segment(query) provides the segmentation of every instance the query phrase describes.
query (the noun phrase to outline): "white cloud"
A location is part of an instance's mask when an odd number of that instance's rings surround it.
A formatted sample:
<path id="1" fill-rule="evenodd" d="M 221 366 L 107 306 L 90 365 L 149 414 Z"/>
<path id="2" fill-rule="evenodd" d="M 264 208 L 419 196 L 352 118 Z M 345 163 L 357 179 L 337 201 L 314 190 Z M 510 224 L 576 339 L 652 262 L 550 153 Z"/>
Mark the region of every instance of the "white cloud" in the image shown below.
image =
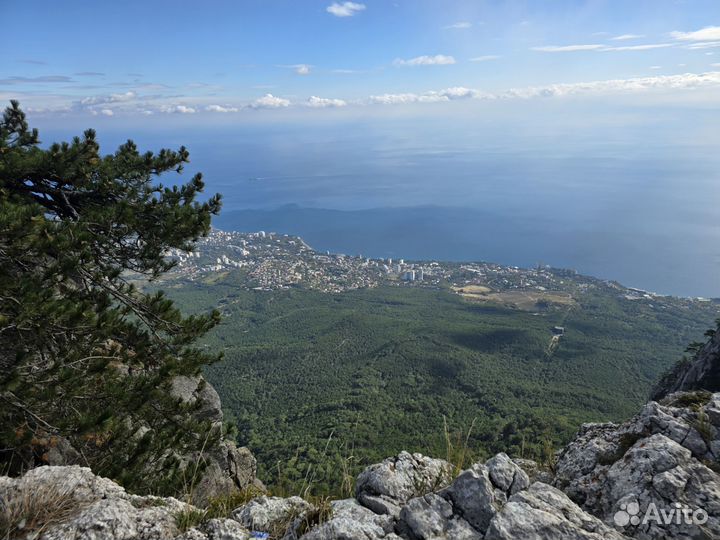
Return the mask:
<path id="1" fill-rule="evenodd" d="M 659 44 L 647 44 L 624 46 L 610 46 L 598 44 L 584 44 L 560 46 L 544 46 L 532 47 L 531 50 L 542 52 L 554 53 L 559 52 L 592 51 L 638 51 L 672 47 L 672 43 L 661 43 Z"/>
<path id="2" fill-rule="evenodd" d="M 347 105 L 347 103 L 345 100 L 337 99 L 321 98 L 316 96 L 311 96 L 307 101 L 307 106 L 315 108 L 343 107 Z"/>
<path id="3" fill-rule="evenodd" d="M 100 114 L 106 116 L 113 116 L 114 114 L 113 110 L 105 108 L 100 110 Z"/>
<path id="4" fill-rule="evenodd" d="M 471 89 L 464 87 L 452 87 L 439 91 L 438 94 L 447 98 L 450 100 L 460 99 L 473 98 L 481 97 L 481 95 L 477 90 Z"/>
<path id="5" fill-rule="evenodd" d="M 127 102 L 136 99 L 137 95 L 134 91 L 130 91 L 120 94 L 112 94 L 104 96 L 98 96 L 86 97 L 79 102 L 83 106 L 90 106 L 111 103 Z"/>
<path id="6" fill-rule="evenodd" d="M 565 84 L 557 84 L 540 87 L 532 87 L 520 89 L 512 89 L 497 96 L 501 98 L 517 97 L 521 98 L 544 97 L 560 97 L 581 94 L 607 94 L 637 92 L 656 90 L 672 90 L 691 89 L 710 86 L 720 86 L 720 71 L 697 74 L 667 75 L 650 77 L 596 81 Z"/>
<path id="7" fill-rule="evenodd" d="M 647 44 L 627 46 L 607 47 L 600 49 L 602 51 L 639 51 L 656 49 L 672 47 L 674 44 L 666 43 L 662 43 L 660 44 Z"/>
<path id="8" fill-rule="evenodd" d="M 210 112 L 227 113 L 232 113 L 237 112 L 240 110 L 236 107 L 225 106 L 215 105 L 210 105 L 205 108 L 205 110 Z"/>
<path id="9" fill-rule="evenodd" d="M 274 96 L 269 93 L 256 100 L 249 105 L 250 108 L 260 109 L 267 108 L 281 108 L 290 106 L 290 101 L 286 99 Z"/>
<path id="10" fill-rule="evenodd" d="M 714 63 L 710 64 L 712 67 L 716 67 L 720 68 L 720 63 Z"/>
<path id="11" fill-rule="evenodd" d="M 164 106 L 160 108 L 160 112 L 169 113 L 188 114 L 192 114 L 196 113 L 196 108 L 190 107 L 183 105 L 170 105 L 168 106 Z"/>
<path id="12" fill-rule="evenodd" d="M 442 27 L 445 29 L 467 29 L 472 27 L 472 23 L 465 21 L 461 21 L 456 23 Z"/>
<path id="13" fill-rule="evenodd" d="M 424 55 L 407 60 L 399 59 L 394 60 L 395 65 L 419 66 L 432 65 L 446 65 L 455 64 L 456 60 L 453 56 L 443 55 L 436 55 L 432 56 Z"/>
<path id="14" fill-rule="evenodd" d="M 644 35 L 632 34 L 623 34 L 611 38 L 611 40 L 618 41 L 622 41 L 638 39 L 645 37 Z"/>
<path id="15" fill-rule="evenodd" d="M 470 58 L 471 63 L 472 62 L 483 62 L 488 61 L 495 60 L 500 58 L 500 56 L 494 55 L 483 55 L 485 56 L 481 56 Z"/>
<path id="16" fill-rule="evenodd" d="M 426 92 L 421 94 L 409 93 L 373 95 L 365 103 L 371 104 L 394 105 L 417 103 L 435 103 L 466 99 L 493 100 L 547 98 L 559 98 L 586 94 L 593 95 L 605 95 L 644 92 L 656 90 L 679 90 L 706 87 L 720 87 L 720 71 L 698 74 L 668 75 L 627 79 L 606 80 L 574 83 L 556 84 L 534 87 L 517 88 L 494 94 L 482 92 L 478 90 L 462 87 L 456 87 L 443 90 Z"/>
<path id="17" fill-rule="evenodd" d="M 296 74 L 301 75 L 309 75 L 311 66 L 304 64 L 300 64 L 295 66 L 295 70 Z"/>
<path id="18" fill-rule="evenodd" d="M 542 52 L 570 52 L 581 51 L 596 50 L 605 48 L 605 45 L 595 44 L 583 44 L 579 45 L 553 46 L 546 46 L 532 47 L 531 50 Z"/>
<path id="19" fill-rule="evenodd" d="M 658 70 L 662 69 L 662 66 L 654 65 L 652 67 L 651 65 L 649 69 L 654 70 Z"/>
<path id="20" fill-rule="evenodd" d="M 705 42 L 696 42 L 685 45 L 682 47 L 691 50 L 698 50 L 715 48 L 720 47 L 720 41 L 709 41 Z"/>
<path id="21" fill-rule="evenodd" d="M 674 31 L 669 34 L 676 40 L 685 41 L 720 41 L 720 26 L 710 26 L 699 30 L 688 32 Z"/>
<path id="22" fill-rule="evenodd" d="M 364 4 L 347 1 L 342 3 L 335 2 L 326 8 L 327 12 L 337 17 L 351 17 L 367 8 Z"/>
<path id="23" fill-rule="evenodd" d="M 447 102 L 455 100 L 485 97 L 479 91 L 463 87 L 453 87 L 442 90 L 426 92 L 421 94 L 409 93 L 373 95 L 368 99 L 368 103 L 374 104 L 393 105 L 415 103 L 430 103 Z"/>

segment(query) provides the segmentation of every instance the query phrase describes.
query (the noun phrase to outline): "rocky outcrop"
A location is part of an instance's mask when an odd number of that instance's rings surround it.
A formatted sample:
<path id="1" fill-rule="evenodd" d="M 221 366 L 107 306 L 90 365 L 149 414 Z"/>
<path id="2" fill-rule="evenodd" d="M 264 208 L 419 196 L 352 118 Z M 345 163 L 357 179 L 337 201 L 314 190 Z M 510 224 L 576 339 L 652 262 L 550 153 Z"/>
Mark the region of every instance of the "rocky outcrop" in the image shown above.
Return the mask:
<path id="1" fill-rule="evenodd" d="M 0 484 L 0 496 L 3 528 L 7 538 L 40 538 L 44 540 L 100 540 L 104 539 L 123 540 L 147 539 L 160 540 L 175 538 L 180 532 L 174 516 L 193 507 L 172 498 L 146 497 L 131 495 L 112 481 L 94 475 L 89 469 L 76 466 L 43 466 L 31 470 L 20 478 L 3 478 Z"/>
<path id="2" fill-rule="evenodd" d="M 562 492 L 546 484 L 535 482 L 528 490 L 519 492 L 513 495 L 491 522 L 484 540 L 513 540 L 517 539 L 530 540 L 559 539 L 596 540 L 622 540 L 624 536 L 600 520 L 584 512 Z"/>
<path id="3" fill-rule="evenodd" d="M 301 498 L 296 496 L 288 498 L 274 497 L 267 497 L 263 496 L 255 499 L 232 512 L 232 518 L 249 529 L 267 532 L 274 538 L 296 537 L 309 516 L 316 511 L 315 507 Z"/>
<path id="4" fill-rule="evenodd" d="M 663 377 L 654 390 L 651 397 L 654 400 L 660 400 L 672 393 L 680 391 L 689 391 L 704 390 L 714 392 L 720 391 L 720 327 L 711 336 L 707 342 L 696 354 L 691 360 L 685 360 L 679 363 Z"/>
<path id="5" fill-rule="evenodd" d="M 255 458 L 246 447 L 239 447 L 232 441 L 222 438 L 216 445 L 199 453 L 186 456 L 174 456 L 178 461 L 188 466 L 198 463 L 202 464 L 202 475 L 193 483 L 193 502 L 203 506 L 210 498 L 241 490 L 251 485 L 255 485 L 264 491 L 264 487 L 256 478 L 257 465 Z M 194 418 L 200 421 L 210 421 L 215 429 L 222 431 L 223 415 L 220 398 L 215 389 L 201 376 L 190 377 L 178 376 L 172 380 L 170 394 L 188 407 Z"/>
<path id="6" fill-rule="evenodd" d="M 402 506 L 410 499 L 439 489 L 447 485 L 452 480 L 452 465 L 444 460 L 428 458 L 420 454 L 410 454 L 402 451 L 398 456 L 387 459 L 381 463 L 368 467 L 358 476 L 356 484 L 356 497 L 360 503 L 379 514 L 386 514 L 397 517 Z"/>
<path id="7" fill-rule="evenodd" d="M 536 480 L 549 475 L 530 460 L 513 460 L 501 453 L 484 462 L 476 463 L 453 478 L 450 463 L 406 452 L 366 468 L 356 479 L 356 498 L 331 502 L 330 508 L 316 506 L 300 498 L 259 497 L 238 508 L 222 519 L 210 519 L 199 509 L 176 500 L 128 495 L 122 488 L 79 467 L 40 467 L 17 479 L 0 477 L 0 498 L 15 530 L 8 537 L 49 539 L 234 540 L 261 538 L 316 540 L 616 540 L 635 538 L 642 540 L 720 538 L 720 476 L 716 472 L 720 433 L 720 394 L 677 393 L 659 402 L 649 402 L 637 416 L 624 424 L 585 424 L 573 441 L 559 454 L 552 485 Z M 44 511 L 27 511 L 38 506 Z"/>
<path id="8" fill-rule="evenodd" d="M 662 403 L 649 402 L 638 416 L 623 424 L 585 424 L 576 438 L 559 455 L 554 483 L 585 510 L 608 523 L 620 524 L 624 534 L 641 539 L 686 538 L 720 538 L 720 476 L 709 467 L 718 469 L 720 454 L 720 394 L 682 393 L 668 396 Z M 678 515 L 684 512 L 698 512 L 696 520 Z"/>
<path id="9" fill-rule="evenodd" d="M 384 514 L 380 515 L 363 506 L 355 499 L 344 499 L 331 503 L 331 514 L 328 520 L 320 524 L 301 538 L 305 540 L 398 540 L 401 538 L 394 534 L 395 521 L 391 516 Z"/>

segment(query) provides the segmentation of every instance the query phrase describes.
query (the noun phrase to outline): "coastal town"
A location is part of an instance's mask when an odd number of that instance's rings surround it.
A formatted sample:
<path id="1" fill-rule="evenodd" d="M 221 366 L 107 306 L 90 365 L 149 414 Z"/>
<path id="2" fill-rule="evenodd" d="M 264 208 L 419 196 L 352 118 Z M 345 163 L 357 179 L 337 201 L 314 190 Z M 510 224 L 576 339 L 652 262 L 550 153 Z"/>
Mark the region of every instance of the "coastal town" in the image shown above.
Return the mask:
<path id="1" fill-rule="evenodd" d="M 482 262 L 413 261 L 389 258 L 371 258 L 316 251 L 299 237 L 262 231 L 250 233 L 228 232 L 215 229 L 205 238 L 200 239 L 192 253 L 173 249 L 165 255 L 176 263 L 173 269 L 164 277 L 163 281 L 193 281 L 230 279 L 240 288 L 269 291 L 293 288 L 304 288 L 329 293 L 337 293 L 360 288 L 371 288 L 381 286 L 440 288 L 450 290 L 470 301 L 499 303 L 531 311 L 540 311 L 554 307 L 571 306 L 578 295 L 591 289 L 604 289 L 627 301 L 647 303 L 660 309 L 668 302 L 689 307 L 701 303 L 720 307 L 719 301 L 697 298 L 682 298 L 666 296 L 579 274 L 573 270 L 553 268 L 539 265 L 530 269 Z"/>

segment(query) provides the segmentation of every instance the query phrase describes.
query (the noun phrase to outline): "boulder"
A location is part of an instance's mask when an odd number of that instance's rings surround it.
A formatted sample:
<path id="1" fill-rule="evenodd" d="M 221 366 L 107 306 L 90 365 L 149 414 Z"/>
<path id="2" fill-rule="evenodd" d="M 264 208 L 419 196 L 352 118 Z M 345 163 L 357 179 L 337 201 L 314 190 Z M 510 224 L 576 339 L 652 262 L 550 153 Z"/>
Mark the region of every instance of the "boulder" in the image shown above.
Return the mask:
<path id="1" fill-rule="evenodd" d="M 561 491 L 546 484 L 536 482 L 528 489 L 517 493 L 510 497 L 509 501 L 493 518 L 484 537 L 487 540 L 620 540 L 625 537 L 596 518 L 586 513 L 576 505 Z"/>
<path id="2" fill-rule="evenodd" d="M 482 540 L 482 534 L 476 530 L 464 519 L 456 514 L 452 504 L 438 494 L 432 493 L 410 500 L 402 509 L 398 526 L 398 531 L 403 537 L 413 540 Z"/>
<path id="3" fill-rule="evenodd" d="M 402 452 L 395 457 L 386 459 L 382 463 L 369 466 L 358 476 L 356 483 L 356 497 L 361 504 L 379 514 L 387 514 L 395 517 L 399 516 L 401 506 L 411 499 L 442 488 L 452 480 L 452 465 L 446 461 L 427 457 L 420 454 L 411 454 L 407 452 Z"/>
<path id="4" fill-rule="evenodd" d="M 486 531 L 489 523 L 504 501 L 503 499 L 498 501 L 496 497 L 496 489 L 491 480 L 486 466 L 478 464 L 470 469 L 462 472 L 449 487 L 439 493 L 452 504 L 453 514 L 460 516 L 476 530 L 482 533 Z"/>
<path id="5" fill-rule="evenodd" d="M 76 466 L 43 466 L 31 470 L 20 478 L 4 478 L 0 485 L 0 498 L 4 503 L 6 515 L 11 523 L 10 538 L 39 538 L 45 540 L 159 540 L 172 539 L 180 533 L 175 517 L 180 513 L 198 509 L 172 498 L 130 495 L 121 487 L 110 480 L 96 476 L 89 469 Z"/>
<path id="6" fill-rule="evenodd" d="M 377 514 L 358 503 L 356 499 L 344 499 L 331 503 L 332 511 L 330 519 L 301 537 L 301 540 L 400 540 L 398 536 L 394 534 L 394 519 L 390 516 Z"/>
<path id="7" fill-rule="evenodd" d="M 487 467 L 489 476 L 493 484 L 498 488 L 510 495 L 514 494 L 529 487 L 530 483 L 528 475 L 519 465 L 515 463 L 504 453 L 500 453 L 495 456 L 486 462 L 485 466 Z"/>
<path id="8" fill-rule="evenodd" d="M 274 538 L 281 538 L 285 536 L 292 538 L 297 537 L 303 523 L 316 509 L 315 507 L 301 498 L 296 496 L 288 498 L 261 496 L 238 508 L 232 512 L 232 518 L 248 529 L 268 533 Z"/>

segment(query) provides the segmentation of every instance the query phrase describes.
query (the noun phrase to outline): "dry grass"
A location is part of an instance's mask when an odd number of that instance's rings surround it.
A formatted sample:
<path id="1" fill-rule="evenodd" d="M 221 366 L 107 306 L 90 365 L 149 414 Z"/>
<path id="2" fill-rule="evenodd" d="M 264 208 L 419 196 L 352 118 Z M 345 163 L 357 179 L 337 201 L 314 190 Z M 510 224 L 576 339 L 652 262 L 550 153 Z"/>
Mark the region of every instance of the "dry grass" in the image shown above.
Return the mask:
<path id="1" fill-rule="evenodd" d="M 452 464 L 453 468 L 452 474 L 453 478 L 465 469 L 466 465 L 470 465 L 474 457 L 469 445 L 471 435 L 477 419 L 475 417 L 466 432 L 460 431 L 455 433 L 451 433 L 447 422 L 447 418 L 443 415 L 443 431 L 446 448 L 446 461 Z"/>
<path id="2" fill-rule="evenodd" d="M 8 540 L 28 535 L 32 533 L 37 537 L 51 526 L 65 521 L 78 513 L 86 504 L 78 502 L 67 489 L 63 489 L 55 485 L 50 485 L 40 490 L 30 490 L 12 493 L 6 498 L 0 498 L 0 539 Z"/>

